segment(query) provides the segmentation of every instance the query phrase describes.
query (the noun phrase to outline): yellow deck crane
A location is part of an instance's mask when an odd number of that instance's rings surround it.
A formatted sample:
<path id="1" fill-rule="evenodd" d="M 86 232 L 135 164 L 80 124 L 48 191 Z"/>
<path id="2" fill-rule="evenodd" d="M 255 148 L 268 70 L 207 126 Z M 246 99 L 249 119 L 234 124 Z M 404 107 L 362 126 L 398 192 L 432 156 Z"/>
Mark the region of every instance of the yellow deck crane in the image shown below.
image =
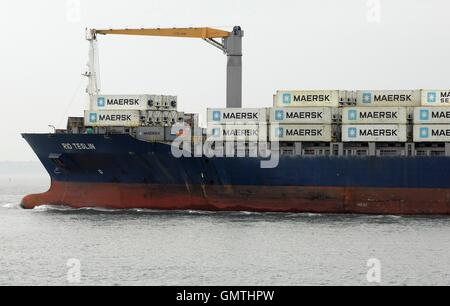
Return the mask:
<path id="1" fill-rule="evenodd" d="M 200 38 L 223 51 L 227 56 L 227 69 L 226 104 L 228 108 L 242 108 L 242 38 L 244 33 L 239 26 L 235 26 L 231 32 L 207 27 L 199 28 L 166 28 L 144 29 L 110 29 L 104 30 L 88 29 L 86 37 L 90 44 L 89 61 L 88 65 L 89 71 L 85 74 L 89 79 L 88 93 L 92 95 L 100 94 L 98 61 L 97 42 L 98 35 L 133 35 L 174 37 L 195 38 Z M 215 39 L 222 39 L 220 42 Z"/>

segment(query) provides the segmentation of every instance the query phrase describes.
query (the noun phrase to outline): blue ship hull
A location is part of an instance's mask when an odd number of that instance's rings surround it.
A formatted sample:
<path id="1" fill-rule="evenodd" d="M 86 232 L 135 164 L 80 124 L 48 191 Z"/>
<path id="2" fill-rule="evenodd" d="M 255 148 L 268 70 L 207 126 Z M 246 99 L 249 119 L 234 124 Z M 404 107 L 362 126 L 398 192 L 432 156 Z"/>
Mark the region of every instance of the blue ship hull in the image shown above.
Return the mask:
<path id="1" fill-rule="evenodd" d="M 96 206 L 116 208 L 181 209 L 263 211 L 333 213 L 406 214 L 450 214 L 450 157 L 336 157 L 280 156 L 279 166 L 272 169 L 261 169 L 259 158 L 238 158 L 174 157 L 168 144 L 143 142 L 125 134 L 102 135 L 94 134 L 24 134 L 23 136 L 33 149 L 51 177 L 52 184 L 50 190 L 44 194 L 25 196 L 22 205 L 27 208 L 48 204 L 78 207 Z"/>

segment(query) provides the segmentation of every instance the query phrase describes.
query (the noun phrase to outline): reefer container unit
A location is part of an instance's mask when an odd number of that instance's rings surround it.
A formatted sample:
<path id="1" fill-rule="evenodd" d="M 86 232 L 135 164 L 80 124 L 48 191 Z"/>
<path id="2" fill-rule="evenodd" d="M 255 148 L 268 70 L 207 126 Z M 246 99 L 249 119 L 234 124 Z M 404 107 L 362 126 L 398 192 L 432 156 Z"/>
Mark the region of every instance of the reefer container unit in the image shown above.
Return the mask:
<path id="1" fill-rule="evenodd" d="M 230 124 L 221 125 L 217 124 L 212 124 L 208 125 L 207 130 L 207 134 L 208 140 L 217 141 L 260 141 L 264 142 L 267 141 L 267 124 L 263 123 L 259 124 L 242 124 L 238 125 Z"/>
<path id="2" fill-rule="evenodd" d="M 407 111 L 405 107 L 344 107 L 342 113 L 342 120 L 343 124 L 407 124 Z"/>
<path id="3" fill-rule="evenodd" d="M 172 110 L 176 110 L 177 108 L 178 103 L 177 100 L 177 96 L 163 96 L 162 99 L 162 104 L 163 108 L 169 109 Z"/>
<path id="4" fill-rule="evenodd" d="M 430 124 L 428 125 L 414 125 L 413 136 L 414 142 L 450 142 L 450 125 L 440 125 Z"/>
<path id="5" fill-rule="evenodd" d="M 85 126 L 94 127 L 106 127 L 113 126 L 134 127 L 138 127 L 140 124 L 140 111 L 111 110 L 99 111 L 92 111 L 86 110 L 84 118 L 85 122 Z"/>
<path id="6" fill-rule="evenodd" d="M 342 141 L 345 142 L 407 142 L 407 129 L 406 125 L 342 125 Z"/>
<path id="7" fill-rule="evenodd" d="M 332 125 L 280 125 L 276 124 L 270 126 L 270 141 L 278 141 L 282 142 L 287 141 L 302 142 L 300 141 L 309 142 L 332 142 Z"/>
<path id="8" fill-rule="evenodd" d="M 450 107 L 418 107 L 414 109 L 414 124 L 450 124 Z"/>
<path id="9" fill-rule="evenodd" d="M 338 107 L 340 102 L 346 100 L 346 95 L 345 91 L 333 90 L 281 90 L 277 91 L 274 103 L 274 107 L 278 108 L 287 107 L 307 107 L 305 106 L 314 107 Z"/>
<path id="10" fill-rule="evenodd" d="M 328 107 L 306 107 L 304 108 L 272 108 L 270 111 L 270 122 L 277 122 L 281 124 L 332 124 L 332 109 Z"/>
<path id="11" fill-rule="evenodd" d="M 207 119 L 208 123 L 220 124 L 227 123 L 259 123 L 267 121 L 267 109 L 263 108 L 250 108 L 246 109 L 242 108 L 216 108 L 212 109 L 207 109 Z"/>
<path id="12" fill-rule="evenodd" d="M 422 90 L 421 99 L 421 105 L 424 106 L 450 106 L 450 90 Z"/>
<path id="13" fill-rule="evenodd" d="M 149 109 L 151 109 L 153 110 L 161 108 L 163 105 L 163 96 L 161 95 L 149 95 L 147 96 Z"/>
<path id="14" fill-rule="evenodd" d="M 148 96 L 144 95 L 96 95 L 90 97 L 90 110 L 145 110 L 149 109 L 149 101 Z"/>
<path id="15" fill-rule="evenodd" d="M 420 90 L 358 90 L 356 93 L 356 106 L 377 106 L 400 107 L 398 106 L 409 107 L 420 106 L 421 96 Z"/>

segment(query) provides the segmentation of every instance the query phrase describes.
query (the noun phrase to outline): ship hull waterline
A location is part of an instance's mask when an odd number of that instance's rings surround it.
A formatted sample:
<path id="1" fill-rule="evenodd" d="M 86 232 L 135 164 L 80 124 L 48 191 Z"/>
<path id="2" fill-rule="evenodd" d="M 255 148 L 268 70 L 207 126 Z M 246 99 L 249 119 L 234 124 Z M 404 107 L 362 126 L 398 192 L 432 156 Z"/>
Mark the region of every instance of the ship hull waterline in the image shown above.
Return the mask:
<path id="1" fill-rule="evenodd" d="M 174 157 L 169 144 L 144 142 L 125 134 L 102 135 L 98 134 L 23 134 L 50 176 L 51 182 L 50 190 L 41 194 L 29 195 L 22 200 L 22 207 L 29 209 L 42 205 L 61 205 L 76 208 L 94 207 L 122 209 L 190 210 L 319 213 L 384 214 L 401 215 L 450 215 L 450 157 L 387 157 L 281 156 L 277 168 L 263 168 L 258 158 Z"/>
<path id="2" fill-rule="evenodd" d="M 53 182 L 49 191 L 41 194 L 28 195 L 23 199 L 21 204 L 23 208 L 30 209 L 42 205 L 60 205 L 75 208 L 83 208 L 92 207 L 116 209 L 188 210 L 211 211 L 287 212 L 300 213 L 373 214 L 410 215 L 447 215 L 450 210 L 450 206 L 447 201 L 442 200 L 449 198 L 449 191 L 444 189 L 426 190 L 381 189 L 363 188 L 303 187 L 273 187 L 269 189 L 258 186 L 221 186 L 217 188 L 201 186 L 191 186 L 192 190 L 199 191 L 194 194 L 185 193 L 186 186 L 140 185 L 132 184 L 96 183 Z M 225 190 L 233 191 L 227 195 Z"/>

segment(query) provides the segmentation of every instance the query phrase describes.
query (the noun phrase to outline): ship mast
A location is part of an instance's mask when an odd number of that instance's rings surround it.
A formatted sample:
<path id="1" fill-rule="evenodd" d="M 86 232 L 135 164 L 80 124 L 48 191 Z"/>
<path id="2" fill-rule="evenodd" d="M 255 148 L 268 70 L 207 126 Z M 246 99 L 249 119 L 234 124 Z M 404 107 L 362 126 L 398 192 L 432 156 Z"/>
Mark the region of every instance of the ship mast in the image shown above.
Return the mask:
<path id="1" fill-rule="evenodd" d="M 89 43 L 89 59 L 87 65 L 88 71 L 84 74 L 88 79 L 88 85 L 86 91 L 89 96 L 96 95 L 100 94 L 100 83 L 99 66 L 98 45 L 95 31 L 87 29 L 86 32 L 86 38 Z"/>

